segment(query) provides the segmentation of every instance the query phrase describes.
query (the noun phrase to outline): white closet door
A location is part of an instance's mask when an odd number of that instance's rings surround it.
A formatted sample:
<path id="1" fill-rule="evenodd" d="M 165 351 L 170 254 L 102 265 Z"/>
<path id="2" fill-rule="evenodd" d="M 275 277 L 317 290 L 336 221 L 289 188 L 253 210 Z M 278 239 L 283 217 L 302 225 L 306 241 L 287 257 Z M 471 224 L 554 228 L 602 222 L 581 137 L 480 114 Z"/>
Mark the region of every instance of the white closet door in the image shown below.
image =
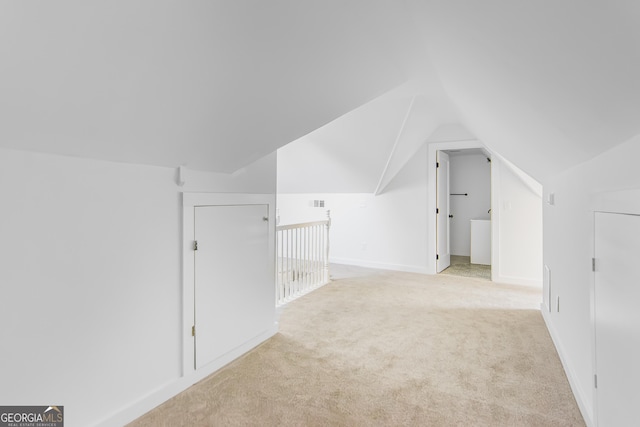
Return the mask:
<path id="1" fill-rule="evenodd" d="M 450 178 L 449 155 L 441 151 L 437 151 L 437 158 L 438 165 L 436 173 L 436 186 L 437 190 L 436 199 L 437 210 L 436 221 L 436 239 L 437 251 L 436 270 L 438 273 L 450 266 L 450 220 L 449 216 L 450 208 L 450 189 L 449 184 Z"/>
<path id="2" fill-rule="evenodd" d="M 195 272 L 195 346 L 196 368 L 199 368 L 254 338 L 272 326 L 274 316 L 275 298 L 269 266 L 269 233 L 268 222 L 264 220 L 268 213 L 268 205 L 239 205 L 235 206 L 207 206 L 195 208 L 195 237 L 198 247 L 194 252 Z"/>
<path id="3" fill-rule="evenodd" d="M 598 427 L 611 427 L 637 426 L 640 419 L 640 328 L 640 228 L 640 216 L 604 213 L 595 213 L 595 253 L 596 261 L 595 284 L 595 325 L 596 337 L 597 411 Z"/>

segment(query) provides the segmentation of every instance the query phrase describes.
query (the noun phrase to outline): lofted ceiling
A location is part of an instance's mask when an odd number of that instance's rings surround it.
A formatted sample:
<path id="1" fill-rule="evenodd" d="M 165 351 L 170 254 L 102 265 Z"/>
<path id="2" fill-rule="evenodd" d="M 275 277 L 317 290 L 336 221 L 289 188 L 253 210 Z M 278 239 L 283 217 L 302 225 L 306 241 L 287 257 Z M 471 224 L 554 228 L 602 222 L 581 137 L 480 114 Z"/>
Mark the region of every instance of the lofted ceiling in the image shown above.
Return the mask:
<path id="1" fill-rule="evenodd" d="M 488 0 L 480 2 L 472 0 L 411 0 L 414 16 L 419 17 L 417 28 L 428 46 L 431 59 L 446 91 L 459 110 L 461 122 L 489 147 L 540 180 L 586 160 L 629 139 L 640 131 L 640 2 L 627 0 L 600 1 L 596 0 L 531 1 Z"/>
<path id="2" fill-rule="evenodd" d="M 12 148 L 128 162 L 172 166 L 185 165 L 195 169 L 232 172 L 315 129 L 403 83 L 410 74 L 410 64 L 418 60 L 406 50 L 415 42 L 403 29 L 406 15 L 386 1 L 357 1 L 188 1 L 124 0 L 96 2 L 64 1 L 56 2 L 3 2 L 0 6 L 0 94 L 0 147 Z"/>
<path id="3" fill-rule="evenodd" d="M 354 192 L 381 193 L 397 174 L 425 142 L 424 135 L 430 135 L 441 123 L 451 121 L 457 115 L 439 86 L 429 86 L 425 82 L 411 81 L 348 113 L 303 137 L 281 148 L 278 152 L 278 191 L 283 193 L 336 192 Z"/>
<path id="4" fill-rule="evenodd" d="M 397 138 L 398 123 L 412 98 L 418 101 L 411 125 L 425 140 L 438 122 L 459 122 L 489 147 L 539 180 L 588 159 L 640 133 L 640 2 L 627 1 L 565 0 L 558 2 L 530 2 L 502 0 L 388 0 L 272 1 L 246 0 L 190 1 L 122 0 L 95 2 L 61 0 L 57 2 L 1 2 L 0 7 L 0 147 L 127 162 L 225 172 L 233 172 L 339 118 L 339 123 L 312 138 L 338 147 L 369 136 L 373 119 L 348 113 L 412 81 L 421 81 L 421 87 L 403 102 L 386 99 L 387 107 L 379 107 L 390 136 L 380 146 L 387 154 Z M 403 163 L 404 153 L 386 167 L 386 178 L 378 174 L 379 183 L 387 182 Z M 353 149 L 343 147 L 347 159 Z M 410 152 L 412 143 L 401 143 Z"/>

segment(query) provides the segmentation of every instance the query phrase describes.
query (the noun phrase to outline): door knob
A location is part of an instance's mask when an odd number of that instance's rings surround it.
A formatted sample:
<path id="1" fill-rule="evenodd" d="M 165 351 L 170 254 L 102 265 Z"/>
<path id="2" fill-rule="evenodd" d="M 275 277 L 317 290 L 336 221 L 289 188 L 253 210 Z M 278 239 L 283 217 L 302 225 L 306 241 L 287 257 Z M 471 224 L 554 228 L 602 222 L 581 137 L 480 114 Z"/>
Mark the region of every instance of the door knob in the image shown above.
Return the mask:
<path id="1" fill-rule="evenodd" d="M 449 218 L 453 218 L 454 216 L 451 214 L 448 215 Z"/>

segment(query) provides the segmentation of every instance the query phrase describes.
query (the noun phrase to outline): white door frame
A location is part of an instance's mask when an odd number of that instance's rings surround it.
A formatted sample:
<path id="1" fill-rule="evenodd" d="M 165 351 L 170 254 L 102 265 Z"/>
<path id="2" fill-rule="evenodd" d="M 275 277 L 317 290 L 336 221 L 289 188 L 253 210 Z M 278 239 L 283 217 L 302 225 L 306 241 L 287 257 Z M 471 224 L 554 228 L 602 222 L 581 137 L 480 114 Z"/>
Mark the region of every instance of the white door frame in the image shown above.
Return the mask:
<path id="1" fill-rule="evenodd" d="M 428 143 L 428 155 L 427 159 L 428 169 L 428 181 L 427 194 L 428 204 L 427 227 L 429 237 L 427 243 L 427 274 L 436 274 L 436 256 L 437 252 L 436 241 L 437 232 L 436 223 L 436 208 L 437 204 L 436 197 L 437 192 L 436 179 L 436 165 L 437 151 L 446 150 L 456 150 L 480 148 L 485 148 L 479 140 L 460 140 L 458 141 L 436 142 Z"/>
<path id="2" fill-rule="evenodd" d="M 268 205 L 269 231 L 269 258 L 273 260 L 271 264 L 271 275 L 274 279 L 274 298 L 273 302 L 275 307 L 275 214 L 276 198 L 275 194 L 249 194 L 227 193 L 182 193 L 183 211 L 183 243 L 182 247 L 183 263 L 182 297 L 183 317 L 182 327 L 183 347 L 182 376 L 188 376 L 194 372 L 194 339 L 191 333 L 191 329 L 194 323 L 195 308 L 194 303 L 194 289 L 195 271 L 193 249 L 193 245 L 195 229 L 195 222 L 194 218 L 196 206 L 252 205 L 253 204 Z M 197 378 L 203 377 L 213 372 L 243 353 L 249 349 L 239 348 L 227 357 L 231 360 L 219 362 L 221 366 L 207 365 L 207 372 L 202 372 Z M 274 329 L 269 332 L 272 336 L 277 331 L 274 317 Z M 269 338 L 260 336 L 256 338 L 256 342 Z"/>
<path id="3" fill-rule="evenodd" d="M 436 216 L 436 272 L 439 273 L 450 266 L 450 258 L 451 254 L 450 247 L 450 193 L 450 162 L 449 155 L 444 151 L 438 150 L 436 153 Z"/>

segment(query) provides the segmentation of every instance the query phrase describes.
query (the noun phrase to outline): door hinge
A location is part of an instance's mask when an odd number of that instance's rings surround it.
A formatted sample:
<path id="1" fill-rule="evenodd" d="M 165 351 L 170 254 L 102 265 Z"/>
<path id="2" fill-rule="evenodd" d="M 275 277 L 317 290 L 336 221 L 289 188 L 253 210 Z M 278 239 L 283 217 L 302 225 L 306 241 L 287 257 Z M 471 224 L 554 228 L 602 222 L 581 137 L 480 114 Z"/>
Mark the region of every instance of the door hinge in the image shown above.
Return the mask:
<path id="1" fill-rule="evenodd" d="M 196 325 L 192 326 L 192 331 L 191 329 L 192 336 L 195 336 L 195 326 Z"/>
<path id="2" fill-rule="evenodd" d="M 440 209 L 436 208 L 436 214 L 439 214 L 439 210 Z"/>
<path id="3" fill-rule="evenodd" d="M 598 388 L 597 374 L 595 374 L 594 377 L 594 387 L 597 388 Z"/>
<path id="4" fill-rule="evenodd" d="M 592 271 L 595 272 L 596 270 L 596 259 L 594 258 L 592 258 Z"/>
<path id="5" fill-rule="evenodd" d="M 439 260 L 439 256 L 438 253 L 436 256 L 436 260 Z"/>
<path id="6" fill-rule="evenodd" d="M 436 162 L 436 168 L 439 168 L 439 162 Z"/>
<path id="7" fill-rule="evenodd" d="M 198 250 L 198 244 L 197 240 L 193 242 L 193 250 L 196 251 Z"/>

